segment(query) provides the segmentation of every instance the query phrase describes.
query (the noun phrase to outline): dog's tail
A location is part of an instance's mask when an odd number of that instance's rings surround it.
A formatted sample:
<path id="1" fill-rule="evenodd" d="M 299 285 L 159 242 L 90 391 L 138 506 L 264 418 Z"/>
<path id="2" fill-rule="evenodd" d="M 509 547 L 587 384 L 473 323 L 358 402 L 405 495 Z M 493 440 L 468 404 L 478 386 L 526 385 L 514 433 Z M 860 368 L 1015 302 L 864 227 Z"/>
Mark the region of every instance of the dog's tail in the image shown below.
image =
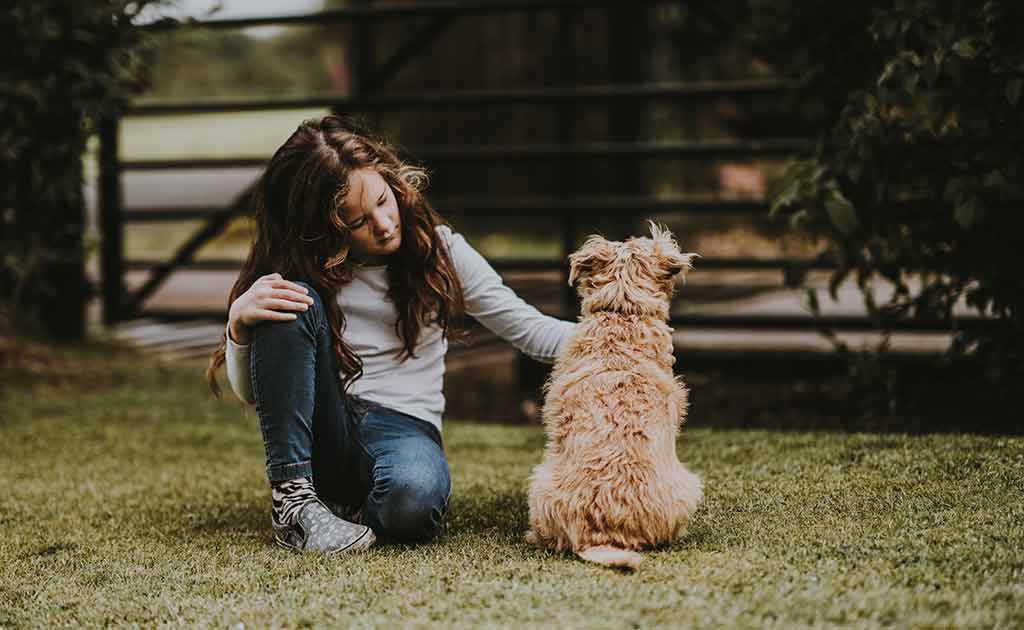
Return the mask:
<path id="1" fill-rule="evenodd" d="M 631 571 L 637 569 L 643 557 L 638 553 L 628 550 L 605 545 L 606 546 L 596 546 L 577 551 L 577 555 L 584 560 L 606 566 L 626 569 Z"/>

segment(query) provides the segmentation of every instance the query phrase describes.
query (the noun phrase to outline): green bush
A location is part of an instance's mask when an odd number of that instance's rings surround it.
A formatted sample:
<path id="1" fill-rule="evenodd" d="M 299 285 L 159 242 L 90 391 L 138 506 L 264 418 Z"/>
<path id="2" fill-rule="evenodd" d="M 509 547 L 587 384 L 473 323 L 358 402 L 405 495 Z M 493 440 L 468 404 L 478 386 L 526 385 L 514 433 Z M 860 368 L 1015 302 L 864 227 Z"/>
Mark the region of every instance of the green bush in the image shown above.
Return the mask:
<path id="1" fill-rule="evenodd" d="M 5 44 L 0 70 L 0 236 L 0 305 L 6 325 L 63 338 L 80 338 L 84 331 L 84 299 L 87 293 L 83 264 L 82 158 L 87 140 L 104 116 L 118 116 L 131 96 L 146 85 L 147 37 L 132 21 L 138 13 L 159 0 L 79 2 L 56 0 L 12 0 L 0 14 L 0 37 Z"/>
<path id="2" fill-rule="evenodd" d="M 783 73 L 796 78 L 799 85 L 791 104 L 818 138 L 812 149 L 792 164 L 773 195 L 773 215 L 828 239 L 838 265 L 831 282 L 832 295 L 839 283 L 853 274 L 863 290 L 869 313 L 888 331 L 895 318 L 907 317 L 942 321 L 956 334 L 946 359 L 962 360 L 969 354 L 979 363 L 989 384 L 1013 389 L 1024 374 L 1024 243 L 1018 218 L 1024 210 L 1024 117 L 1021 112 L 1024 87 L 1024 4 L 1018 0 L 901 0 L 837 3 L 820 0 L 756 0 L 749 5 L 749 27 L 743 33 L 746 43 Z M 976 312 L 992 317 L 992 325 L 973 330 L 960 329 L 952 315 L 953 304 L 962 299 Z M 871 299 L 870 286 L 883 277 L 897 288 L 891 300 L 878 305 Z M 857 356 L 859 373 L 872 373 Z"/>

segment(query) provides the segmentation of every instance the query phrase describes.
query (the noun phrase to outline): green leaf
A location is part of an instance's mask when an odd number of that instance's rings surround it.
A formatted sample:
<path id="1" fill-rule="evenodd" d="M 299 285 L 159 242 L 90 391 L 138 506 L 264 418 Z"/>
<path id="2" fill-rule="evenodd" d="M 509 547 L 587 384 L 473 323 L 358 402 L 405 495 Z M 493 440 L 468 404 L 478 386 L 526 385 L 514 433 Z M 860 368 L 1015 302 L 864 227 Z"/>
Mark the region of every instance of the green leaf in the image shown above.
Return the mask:
<path id="1" fill-rule="evenodd" d="M 878 101 L 876 97 L 869 92 L 864 95 L 865 110 L 870 113 L 874 113 L 878 111 Z"/>
<path id="2" fill-rule="evenodd" d="M 791 181 L 785 188 L 773 201 L 769 213 L 770 216 L 775 216 L 784 208 L 792 203 L 796 200 L 799 186 L 797 181 Z"/>
<path id="3" fill-rule="evenodd" d="M 876 82 L 876 86 L 882 87 L 890 78 L 894 73 L 896 69 L 897 61 L 889 61 L 886 65 L 882 73 L 879 77 Z"/>
<path id="4" fill-rule="evenodd" d="M 958 224 L 965 228 L 969 228 L 974 222 L 976 217 L 973 206 L 970 202 L 966 202 L 955 207 L 954 217 Z"/>
<path id="5" fill-rule="evenodd" d="M 987 175 L 983 181 L 983 185 L 987 188 L 992 188 L 998 190 L 1004 190 L 1008 189 L 1010 185 L 1009 181 L 1000 170 L 993 170 Z"/>
<path id="6" fill-rule="evenodd" d="M 847 235 L 851 234 L 858 228 L 859 224 L 855 209 L 849 200 L 844 197 L 841 191 L 836 190 L 832 193 L 832 197 L 825 203 L 827 213 L 833 225 L 841 232 Z"/>
<path id="7" fill-rule="evenodd" d="M 808 220 L 809 214 L 806 209 L 801 209 L 789 216 L 789 228 L 794 231 L 802 228 Z"/>
<path id="8" fill-rule="evenodd" d="M 972 198 L 958 204 L 954 211 L 954 217 L 958 224 L 965 228 L 970 228 L 983 218 L 984 214 L 984 209 L 977 198 Z"/>
<path id="9" fill-rule="evenodd" d="M 920 79 L 920 74 L 917 72 L 909 72 L 904 78 L 903 85 L 905 90 L 911 95 L 915 93 L 917 85 Z"/>
<path id="10" fill-rule="evenodd" d="M 1007 82 L 1006 87 L 1006 96 L 1011 106 L 1016 107 L 1020 99 L 1022 90 L 1024 87 L 1024 79 L 1017 77 Z"/>
<path id="11" fill-rule="evenodd" d="M 966 38 L 958 41 L 954 44 L 952 48 L 955 53 L 962 58 L 971 59 L 977 56 L 978 52 L 974 44 L 971 40 L 971 38 Z"/>

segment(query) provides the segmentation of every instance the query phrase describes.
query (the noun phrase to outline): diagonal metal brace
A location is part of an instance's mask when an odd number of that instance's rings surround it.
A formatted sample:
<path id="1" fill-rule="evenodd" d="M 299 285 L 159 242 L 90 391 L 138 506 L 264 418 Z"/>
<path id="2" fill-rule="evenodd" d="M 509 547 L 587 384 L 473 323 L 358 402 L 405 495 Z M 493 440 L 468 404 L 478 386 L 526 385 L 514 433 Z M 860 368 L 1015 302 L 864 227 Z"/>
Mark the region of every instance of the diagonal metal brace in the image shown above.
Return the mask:
<path id="1" fill-rule="evenodd" d="M 194 255 L 202 246 L 222 233 L 233 218 L 247 209 L 252 192 L 251 186 L 239 195 L 228 208 L 211 216 L 206 225 L 181 246 L 171 259 L 153 268 L 148 279 L 137 291 L 130 295 L 125 306 L 125 315 L 130 315 L 139 311 L 143 302 L 155 292 L 176 269 L 192 261 Z M 358 82 L 358 93 L 377 90 L 393 77 L 424 48 L 428 45 L 448 27 L 458 15 L 439 15 L 421 27 L 397 50 L 393 53 L 362 81 Z"/>
<path id="2" fill-rule="evenodd" d="M 139 289 L 130 295 L 124 308 L 125 317 L 129 317 L 138 312 L 143 302 L 154 293 L 174 270 L 190 262 L 195 254 L 202 246 L 222 233 L 234 217 L 248 210 L 252 192 L 250 188 L 238 195 L 229 207 L 211 216 L 204 227 L 198 231 L 180 247 L 171 259 L 153 268 L 148 279 Z"/>

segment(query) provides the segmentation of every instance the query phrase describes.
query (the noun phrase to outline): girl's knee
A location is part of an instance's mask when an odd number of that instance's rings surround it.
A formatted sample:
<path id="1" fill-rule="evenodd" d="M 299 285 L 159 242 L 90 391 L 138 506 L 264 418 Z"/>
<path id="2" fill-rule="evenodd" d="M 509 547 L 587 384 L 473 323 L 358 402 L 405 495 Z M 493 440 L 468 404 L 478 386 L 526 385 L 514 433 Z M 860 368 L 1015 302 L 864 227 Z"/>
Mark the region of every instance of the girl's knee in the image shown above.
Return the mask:
<path id="1" fill-rule="evenodd" d="M 322 298 L 318 293 L 308 282 L 298 281 L 294 283 L 307 289 L 309 297 L 314 300 L 305 311 L 287 311 L 297 316 L 293 319 L 287 320 L 265 320 L 255 323 L 252 327 L 254 337 L 264 337 L 269 334 L 289 334 L 285 331 L 293 329 L 301 330 L 313 337 L 322 330 L 327 321 Z"/>
<path id="2" fill-rule="evenodd" d="M 298 281 L 294 283 L 303 287 L 307 290 L 309 298 L 312 298 L 313 302 L 305 312 L 305 313 L 320 316 L 320 314 L 324 313 L 324 301 L 322 296 L 308 283 L 304 281 Z"/>
<path id="3" fill-rule="evenodd" d="M 375 507 L 371 516 L 380 536 L 394 540 L 410 542 L 425 542 L 435 538 L 440 531 L 447 508 L 450 491 L 450 483 L 446 476 L 442 478 L 410 475 L 393 479 L 386 493 Z"/>

